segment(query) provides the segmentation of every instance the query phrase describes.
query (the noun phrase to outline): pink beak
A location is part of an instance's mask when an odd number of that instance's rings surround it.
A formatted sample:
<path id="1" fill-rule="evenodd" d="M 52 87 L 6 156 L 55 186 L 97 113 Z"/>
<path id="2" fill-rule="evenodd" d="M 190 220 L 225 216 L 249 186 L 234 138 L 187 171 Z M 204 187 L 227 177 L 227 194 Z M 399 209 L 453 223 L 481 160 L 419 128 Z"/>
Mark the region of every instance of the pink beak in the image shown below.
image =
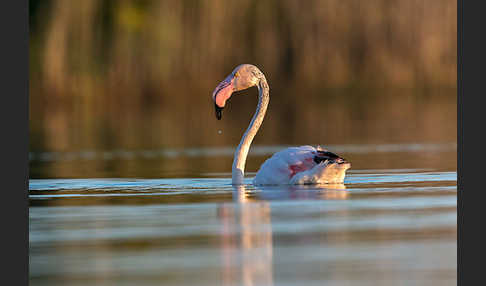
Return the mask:
<path id="1" fill-rule="evenodd" d="M 213 92 L 213 99 L 215 103 L 216 113 L 216 117 L 219 119 L 217 120 L 221 119 L 221 110 L 224 108 L 226 100 L 228 100 L 231 96 L 234 90 L 234 87 L 233 82 L 234 78 L 232 74 L 231 74 L 225 78 L 215 89 Z"/>

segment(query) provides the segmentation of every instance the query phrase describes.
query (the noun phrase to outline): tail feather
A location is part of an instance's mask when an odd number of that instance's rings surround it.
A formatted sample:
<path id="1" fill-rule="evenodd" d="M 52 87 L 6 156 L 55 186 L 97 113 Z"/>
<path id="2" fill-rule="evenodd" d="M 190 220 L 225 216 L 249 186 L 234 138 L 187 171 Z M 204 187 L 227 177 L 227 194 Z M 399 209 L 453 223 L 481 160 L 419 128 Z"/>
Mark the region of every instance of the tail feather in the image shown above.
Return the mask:
<path id="1" fill-rule="evenodd" d="M 324 161 L 329 161 L 332 163 L 347 163 L 347 161 L 343 158 L 336 154 L 328 151 L 326 150 L 317 150 L 317 155 L 313 156 L 315 157 L 313 158 L 315 163 L 318 164 Z"/>
<path id="2" fill-rule="evenodd" d="M 328 161 L 317 164 L 314 168 L 298 173 L 290 180 L 290 184 L 306 184 L 339 183 L 343 183 L 346 171 L 346 170 L 350 168 L 350 164 L 348 163 L 344 164 Z"/>

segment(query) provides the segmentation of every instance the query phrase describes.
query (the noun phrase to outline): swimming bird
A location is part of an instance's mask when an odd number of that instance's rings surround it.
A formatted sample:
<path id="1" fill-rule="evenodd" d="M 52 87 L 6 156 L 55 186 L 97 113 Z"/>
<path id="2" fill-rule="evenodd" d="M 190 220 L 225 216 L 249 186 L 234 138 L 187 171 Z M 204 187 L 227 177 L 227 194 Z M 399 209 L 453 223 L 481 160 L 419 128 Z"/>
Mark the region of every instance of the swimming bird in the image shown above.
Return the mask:
<path id="1" fill-rule="evenodd" d="M 298 147 L 291 147 L 276 153 L 262 164 L 253 181 L 253 185 L 287 185 L 334 183 L 343 183 L 346 170 L 350 168 L 351 164 L 343 158 L 319 146 L 315 147 L 306 145 Z M 231 96 L 233 92 L 244 90 L 256 86 L 258 90 L 258 104 L 254 115 L 235 152 L 232 168 L 232 185 L 243 185 L 244 172 L 247 156 L 252 142 L 262 124 L 269 102 L 269 86 L 263 73 L 256 66 L 249 64 L 240 64 L 214 89 L 212 96 L 215 106 L 215 115 L 219 121 L 222 117 L 222 112 L 227 101 Z"/>

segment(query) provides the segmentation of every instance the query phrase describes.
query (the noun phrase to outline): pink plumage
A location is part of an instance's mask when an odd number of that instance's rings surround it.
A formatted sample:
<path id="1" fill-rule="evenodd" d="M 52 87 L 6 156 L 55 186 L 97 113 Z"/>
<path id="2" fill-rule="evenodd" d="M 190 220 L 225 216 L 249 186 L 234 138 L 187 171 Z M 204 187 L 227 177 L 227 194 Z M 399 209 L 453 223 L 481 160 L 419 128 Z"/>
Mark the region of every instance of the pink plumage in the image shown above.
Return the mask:
<path id="1" fill-rule="evenodd" d="M 256 185 L 303 184 L 336 183 L 343 183 L 345 172 L 351 165 L 338 156 L 337 158 L 326 156 L 326 153 L 337 155 L 309 146 L 301 146 L 299 147 L 291 147 L 276 153 L 270 158 L 263 163 L 256 175 L 253 182 Z M 318 163 L 316 158 L 323 159 Z"/>

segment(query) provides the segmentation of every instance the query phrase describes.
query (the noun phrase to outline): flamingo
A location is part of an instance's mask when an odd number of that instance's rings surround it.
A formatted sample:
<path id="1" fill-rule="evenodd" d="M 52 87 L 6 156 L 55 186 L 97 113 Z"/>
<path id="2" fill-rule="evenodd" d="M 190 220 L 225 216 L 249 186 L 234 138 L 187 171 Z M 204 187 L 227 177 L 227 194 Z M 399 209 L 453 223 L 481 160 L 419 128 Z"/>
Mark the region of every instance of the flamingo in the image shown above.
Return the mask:
<path id="1" fill-rule="evenodd" d="M 253 181 L 253 185 L 290 185 L 313 184 L 328 184 L 343 183 L 346 170 L 350 168 L 351 164 L 341 157 L 319 146 L 315 147 L 306 145 L 298 147 L 291 147 L 276 153 L 262 164 Z M 243 185 L 245 165 L 250 146 L 263 121 L 269 102 L 269 87 L 265 76 L 256 66 L 249 64 L 240 64 L 214 89 L 212 97 L 215 105 L 215 114 L 217 119 L 221 120 L 223 108 L 233 92 L 247 89 L 254 86 L 258 87 L 258 105 L 255 113 L 235 152 L 232 168 L 232 185 Z"/>

